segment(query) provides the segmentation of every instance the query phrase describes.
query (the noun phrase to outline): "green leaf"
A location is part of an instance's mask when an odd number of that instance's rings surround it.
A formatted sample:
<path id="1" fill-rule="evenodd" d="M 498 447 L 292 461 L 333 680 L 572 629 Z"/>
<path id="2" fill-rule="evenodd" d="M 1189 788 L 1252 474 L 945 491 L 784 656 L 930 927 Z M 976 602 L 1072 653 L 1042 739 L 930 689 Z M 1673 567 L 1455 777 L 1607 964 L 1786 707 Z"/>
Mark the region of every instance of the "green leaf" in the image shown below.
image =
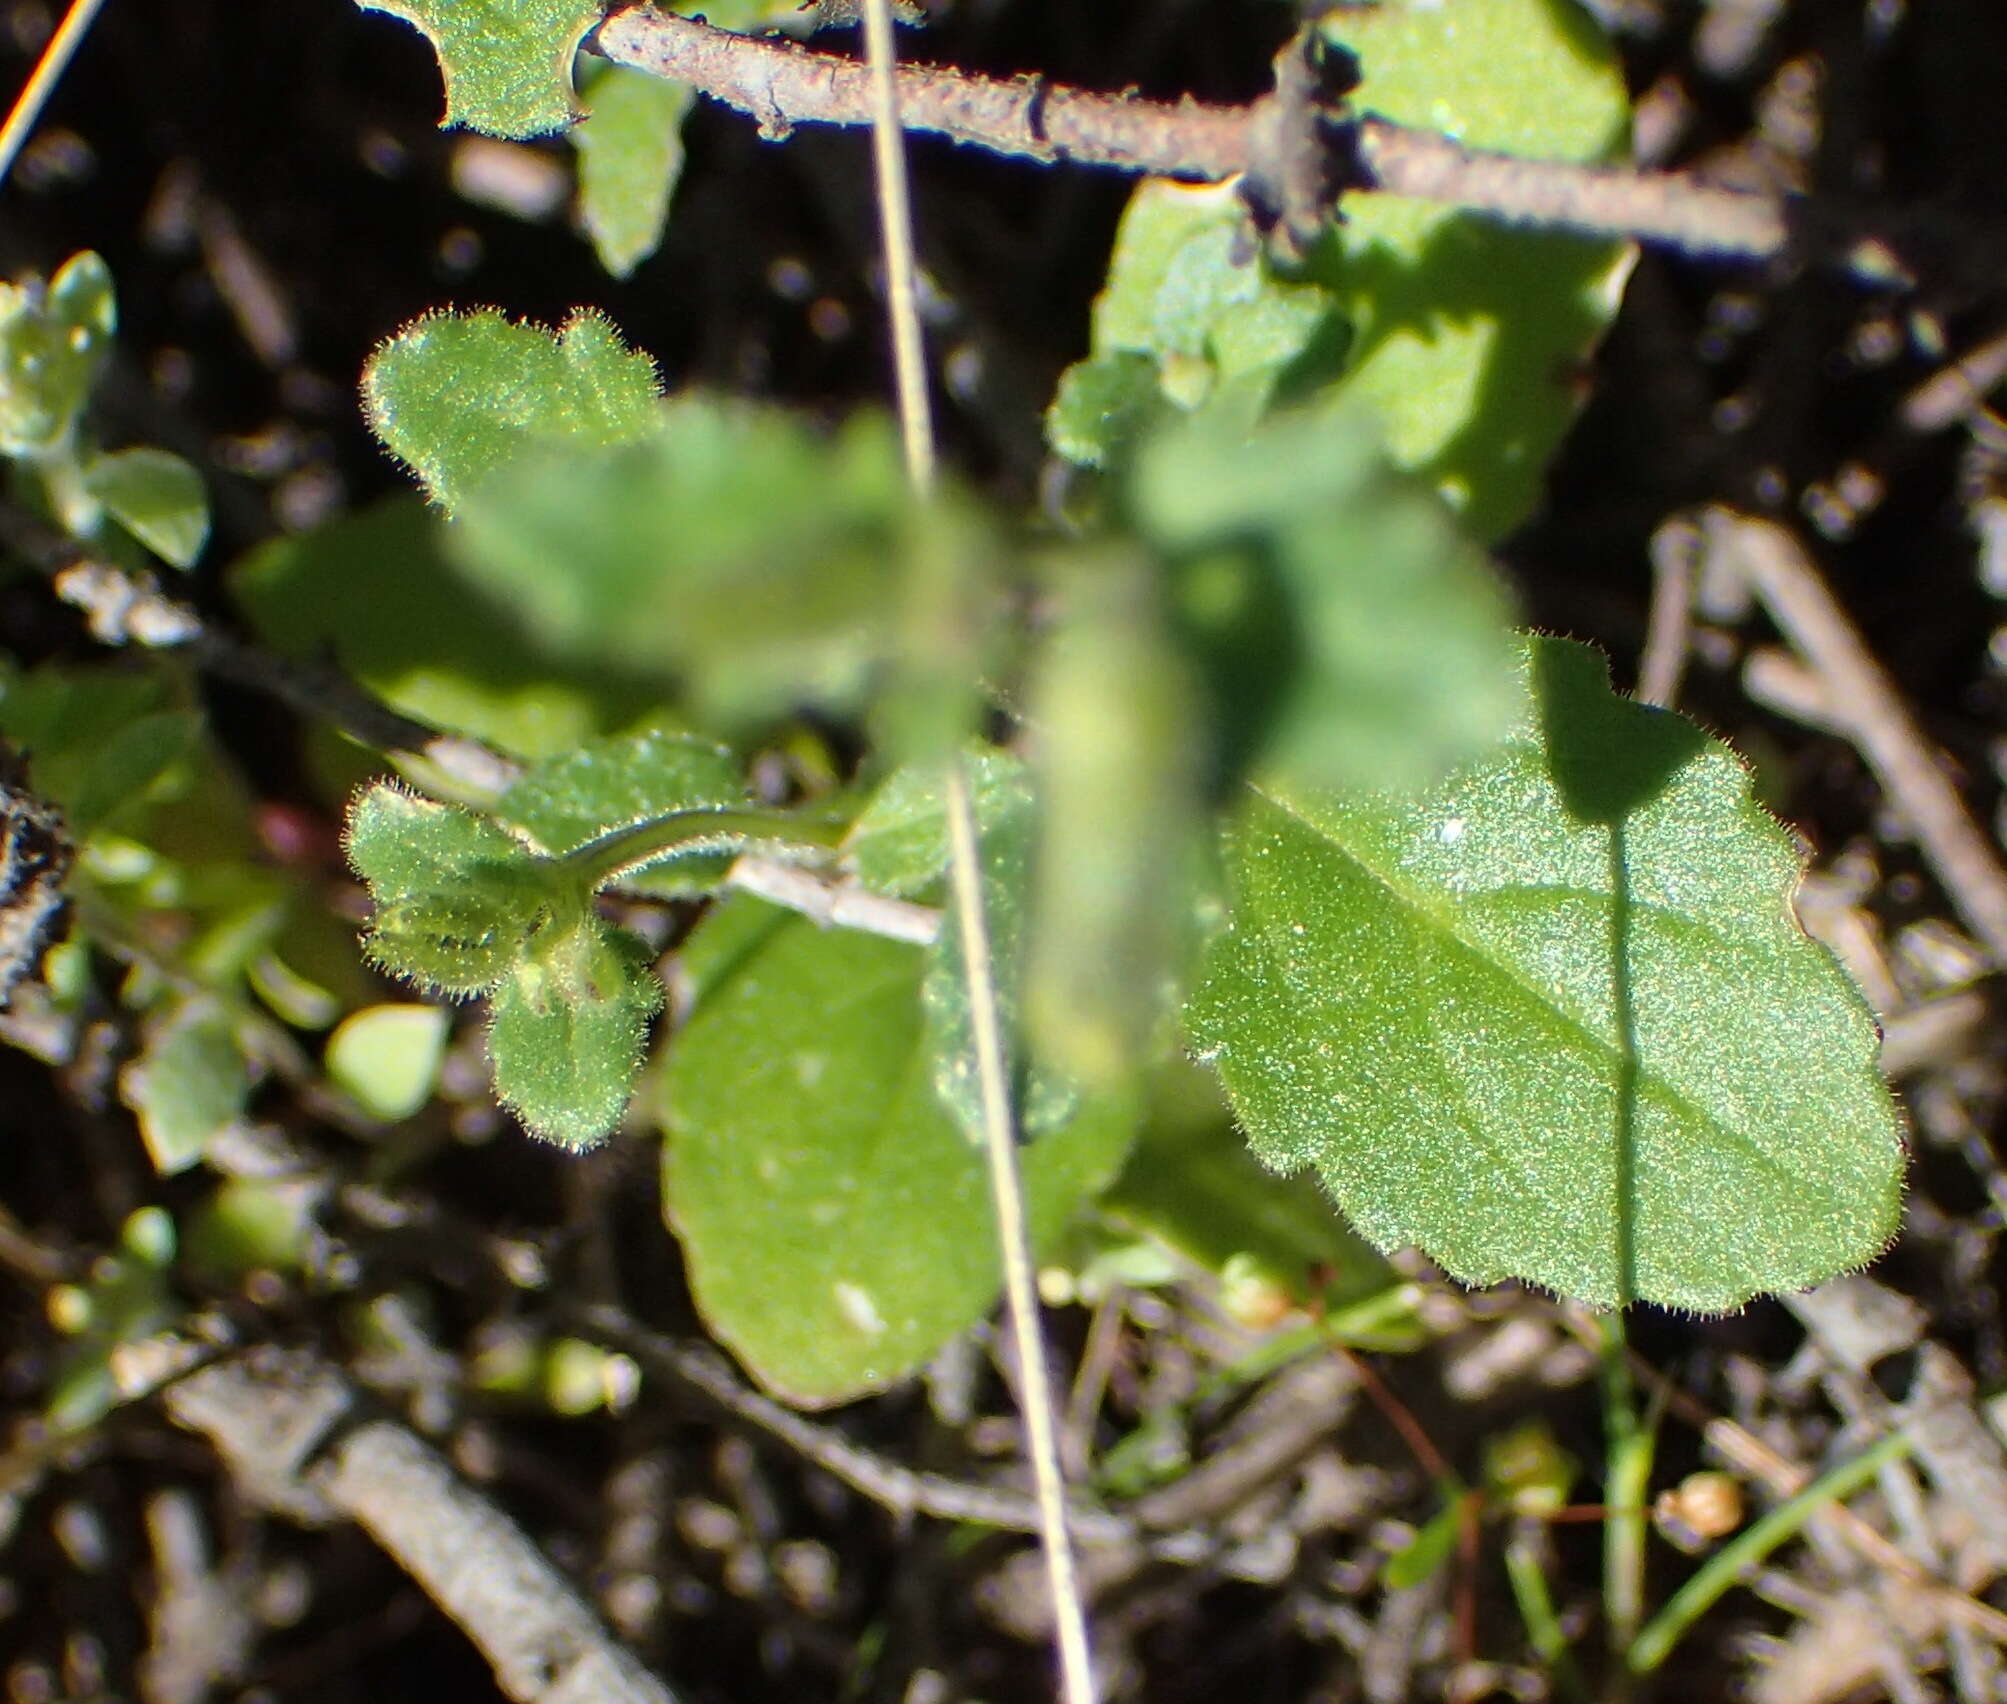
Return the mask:
<path id="1" fill-rule="evenodd" d="M 312 1184 L 290 1179 L 227 1178 L 194 1212 L 183 1239 L 184 1257 L 191 1269 L 213 1285 L 236 1284 L 253 1271 L 296 1271 L 306 1263 L 312 1235 L 317 1192 Z"/>
<path id="2" fill-rule="evenodd" d="M 209 1142 L 241 1115 L 252 1087 L 244 1056 L 228 1018 L 208 1002 L 188 1001 L 150 1031 L 140 1056 L 121 1073 L 121 1093 L 138 1117 L 142 1136 L 157 1172 L 166 1177 L 187 1169 L 201 1161 Z"/>
<path id="3" fill-rule="evenodd" d="M 496 805 L 495 817 L 548 854 L 562 854 L 617 829 L 679 811 L 744 806 L 747 797 L 740 765 L 730 749 L 680 732 L 650 731 L 590 743 L 530 770 Z M 620 878 L 623 885 L 667 897 L 715 888 L 730 855 L 683 853 L 667 865 L 630 867 Z"/>
<path id="4" fill-rule="evenodd" d="M 0 283 L 0 455 L 31 455 L 53 449 L 71 437 L 117 326 L 116 298 L 109 269 L 98 255 L 87 250 L 72 257 L 46 285 Z"/>
<path id="5" fill-rule="evenodd" d="M 435 1088 L 450 1023 L 449 1014 L 438 1006 L 387 1004 L 362 1009 L 348 1016 L 329 1037 L 324 1061 L 331 1081 L 355 1100 L 369 1115 L 388 1123 L 410 1118 L 427 1104 Z"/>
<path id="6" fill-rule="evenodd" d="M 664 1196 L 669 1221 L 683 1242 L 696 1301 L 709 1325 L 770 1389 L 806 1405 L 838 1402 L 903 1379 L 993 1306 L 1001 1284 L 983 1159 L 939 1106 L 917 998 L 924 957 L 918 949 L 852 932 L 826 931 L 740 896 L 718 909 L 721 917 L 753 907 L 774 920 L 759 944 L 738 940 L 731 968 L 713 982 L 676 1043 L 665 1078 Z M 1113 1174 L 1128 1140 L 1122 1107 L 1102 1101 L 1022 1152 L 1034 1237 L 1047 1245 L 1081 1201 Z"/>
<path id="7" fill-rule="evenodd" d="M 1282 1295 L 1304 1303 L 1315 1297 L 1336 1308 L 1378 1292 L 1393 1280 L 1387 1263 L 1338 1217 L 1317 1182 L 1306 1176 L 1281 1176 L 1259 1164 L 1236 1131 L 1214 1077 L 1180 1057 L 1161 1067 L 1152 1080 L 1149 1108 L 1128 1163 L 1103 1200 L 1104 1211 L 1125 1225 L 1148 1233 L 1207 1271 L 1223 1276 L 1232 1268 L 1258 1276 Z"/>
<path id="8" fill-rule="evenodd" d="M 572 92 L 572 64 L 579 47 L 604 10 L 603 0 L 356 0 L 361 9 L 382 11 L 414 25 L 429 41 L 438 55 L 448 103 L 442 125 L 463 125 L 496 137 L 524 139 L 564 128 L 578 116 Z"/>
<path id="9" fill-rule="evenodd" d="M 1031 855 L 1035 827 L 1031 789 L 1023 783 L 1004 794 L 992 822 L 978 824 L 989 966 L 1014 1080 L 1013 1103 L 1021 1135 L 1035 1138 L 1066 1122 L 1079 1106 L 1079 1086 L 1032 1055 L 1023 1042 L 1020 1018 Z M 985 1124 L 974 1041 L 961 916 L 958 904 L 944 906 L 940 931 L 929 949 L 922 991 L 925 1037 L 932 1054 L 935 1090 L 972 1145 L 982 1146 Z"/>
<path id="10" fill-rule="evenodd" d="M 609 65 L 590 83 L 588 120 L 570 133 L 579 154 L 579 205 L 582 221 L 602 266 L 615 278 L 625 278 L 659 246 L 685 155 L 680 129 L 695 99 L 690 85 L 660 78 L 627 66 Z"/>
<path id="11" fill-rule="evenodd" d="M 1463 537 L 1437 497 L 1386 469 L 1370 419 L 1346 414 L 1288 414 L 1246 434 L 1223 420 L 1197 420 L 1144 446 L 1131 495 L 1140 528 L 1171 555 L 1173 609 L 1208 683 L 1219 722 L 1219 779 L 1228 782 L 1252 766 L 1308 785 L 1413 788 L 1477 750 L 1503 730 L 1512 705 L 1512 648 L 1501 589 L 1482 556 Z"/>
<path id="12" fill-rule="evenodd" d="M 1283 278 L 1255 242 L 1235 184 L 1191 185 L 1148 179 L 1135 191 L 1117 234 L 1106 286 L 1094 305 L 1091 359 L 1068 370 L 1047 421 L 1048 435 L 1057 453 L 1092 466 L 1108 465 L 1160 403 L 1191 411 L 1233 388 L 1244 419 L 1255 416 L 1294 362 L 1309 357 L 1333 373 L 1344 330 L 1334 294 L 1322 284 Z"/>
<path id="13" fill-rule="evenodd" d="M 93 457 L 85 467 L 85 489 L 134 537 L 173 567 L 192 567 L 208 539 L 210 520 L 207 496 L 200 473 L 186 460 L 163 450 L 141 447 Z"/>
<path id="14" fill-rule="evenodd" d="M 650 357 L 625 348 L 608 319 L 590 310 L 576 310 L 559 330 L 508 321 L 498 309 L 438 313 L 423 316 L 378 347 L 363 370 L 363 400 L 372 427 L 385 444 L 414 470 L 432 497 L 451 513 L 474 484 L 509 459 L 536 445 L 569 444 L 600 448 L 633 443 L 658 431 L 660 386 Z"/>
<path id="15" fill-rule="evenodd" d="M 937 765 L 905 765 L 891 772 L 852 825 L 842 850 L 846 869 L 864 886 L 886 896 L 912 899 L 937 883 L 949 861 L 944 781 Z M 1021 807 L 1029 773 L 1022 759 L 1007 751 L 974 746 L 962 755 L 979 827 L 990 827 Z"/>
<path id="16" fill-rule="evenodd" d="M 663 992 L 652 971 L 648 949 L 636 938 L 589 915 L 543 930 L 491 998 L 488 1040 L 497 1095 L 532 1134 L 575 1150 L 593 1147 L 613 1133 L 627 1105 L 640 1067 L 649 1020 L 661 1006 Z"/>
<path id="17" fill-rule="evenodd" d="M 1192 923 L 1198 892 L 1203 731 L 1195 672 L 1174 643 L 1155 566 L 1138 552 L 1119 551 L 1076 563 L 1060 584 L 1064 614 L 1039 660 L 1030 688 L 1029 721 L 1037 730 L 1040 816 L 1024 1007 L 1036 1056 L 1097 1087 L 1118 1085 L 1163 1051 L 1182 991 L 1183 947 L 1197 944 Z"/>
<path id="18" fill-rule="evenodd" d="M 1378 414 L 1392 459 L 1445 490 L 1481 537 L 1500 537 L 1539 501 L 1543 466 L 1579 406 L 1583 385 L 1577 369 L 1615 313 L 1634 253 L 1628 245 L 1511 227 L 1440 205 L 1377 194 L 1350 199 L 1310 266 L 1332 289 L 1354 335 L 1340 394 Z M 1448 133 L 1465 145 L 1541 160 L 1606 161 L 1621 157 L 1630 136 L 1630 109 L 1617 55 L 1577 0 L 1390 0 L 1326 13 L 1325 32 L 1358 56 L 1364 80 L 1352 104 L 1394 121 Z"/>
<path id="19" fill-rule="evenodd" d="M 440 550 L 443 523 L 415 499 L 399 497 L 299 535 L 273 539 L 230 567 L 231 591 L 265 641 L 301 659 L 330 653 L 344 670 L 406 715 L 481 739 L 527 759 L 561 755 L 590 738 L 630 723 L 660 700 L 655 687 L 619 670 L 556 657 L 539 648 L 508 611 L 470 586 Z"/>
<path id="20" fill-rule="evenodd" d="M 729 729 L 811 704 L 837 711 L 855 706 L 895 651 L 908 504 L 895 436 L 877 416 L 854 419 L 825 441 L 788 414 L 683 396 L 662 411 L 660 431 L 616 453 L 547 453 L 519 462 L 470 498 L 448 543 L 469 577 L 517 610 L 527 628 L 557 652 L 679 678 L 700 715 Z"/>
<path id="21" fill-rule="evenodd" d="M 1508 739 L 1416 803 L 1285 790 L 1253 798 L 1228 837 L 1236 904 L 1187 1015 L 1194 1042 L 1216 1067 L 1259 1155 L 1280 1170 L 1313 1164 L 1356 1227 L 1383 1249 L 1412 1242 L 1468 1283 L 1519 1277 L 1598 1305 L 1644 1300 L 1709 1312 L 1737 1307 L 1756 1294 L 1811 1285 L 1871 1260 L 1896 1231 L 1904 1158 L 1900 1119 L 1876 1065 L 1876 1025 L 1836 961 L 1797 929 L 1788 905 L 1801 868 L 1789 836 L 1753 801 L 1739 760 L 1682 719 L 1616 698 L 1595 652 L 1559 640 L 1527 641 L 1518 717 Z"/>
<path id="22" fill-rule="evenodd" d="M 358 797 L 347 822 L 346 847 L 351 864 L 369 886 L 376 906 L 367 945 L 374 961 L 426 988 L 462 996 L 485 992 L 507 976 L 553 899 L 528 851 L 490 820 L 379 783 Z"/>
<path id="23" fill-rule="evenodd" d="M 1453 1500 L 1413 1534 L 1407 1542 L 1388 1556 L 1383 1569 L 1383 1581 L 1388 1590 L 1405 1590 L 1421 1584 L 1437 1573 L 1446 1563 L 1453 1552 L 1463 1516 L 1461 1500 Z"/>

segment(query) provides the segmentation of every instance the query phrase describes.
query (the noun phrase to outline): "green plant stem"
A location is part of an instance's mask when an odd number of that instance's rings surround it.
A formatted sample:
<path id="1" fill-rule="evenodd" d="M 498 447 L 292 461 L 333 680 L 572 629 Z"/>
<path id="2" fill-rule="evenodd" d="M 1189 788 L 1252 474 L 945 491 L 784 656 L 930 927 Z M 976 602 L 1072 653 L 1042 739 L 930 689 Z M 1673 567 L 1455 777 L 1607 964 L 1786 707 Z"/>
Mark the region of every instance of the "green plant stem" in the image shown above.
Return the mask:
<path id="1" fill-rule="evenodd" d="M 1509 1540 L 1503 1553 L 1508 1582 L 1532 1647 L 1546 1667 L 1561 1696 L 1576 1704 L 1588 1704 L 1589 1693 L 1570 1652 L 1568 1638 L 1560 1622 L 1541 1560 L 1539 1540 L 1522 1531 Z"/>
<path id="2" fill-rule="evenodd" d="M 1613 1651 L 1623 1651 L 1633 1641 L 1642 1613 L 1646 1536 L 1645 1494 L 1651 1472 L 1654 1444 L 1652 1429 L 1641 1417 L 1627 1358 L 1623 1315 L 1614 1311 L 1600 1320 L 1603 1342 L 1601 1370 L 1606 1446 L 1605 1502 L 1608 1512 L 1605 1530 L 1603 1594 L 1608 1642 Z"/>
<path id="3" fill-rule="evenodd" d="M 844 831 L 843 823 L 802 818 L 783 811 L 708 807 L 671 812 L 612 830 L 549 860 L 568 877 L 585 879 L 594 890 L 623 875 L 671 856 L 699 851 L 736 850 L 754 844 L 822 849 L 837 844 Z"/>
<path id="4" fill-rule="evenodd" d="M 1773 1550 L 1799 1533 L 1812 1518 L 1831 1505 L 1843 1501 L 1868 1485 L 1884 1466 L 1907 1455 L 1913 1446 L 1909 1433 L 1900 1430 L 1887 1435 L 1850 1460 L 1831 1469 L 1719 1549 L 1681 1587 L 1632 1642 L 1626 1655 L 1627 1668 L 1634 1674 L 1647 1674 L 1661 1664 L 1688 1629 L 1732 1586 Z"/>

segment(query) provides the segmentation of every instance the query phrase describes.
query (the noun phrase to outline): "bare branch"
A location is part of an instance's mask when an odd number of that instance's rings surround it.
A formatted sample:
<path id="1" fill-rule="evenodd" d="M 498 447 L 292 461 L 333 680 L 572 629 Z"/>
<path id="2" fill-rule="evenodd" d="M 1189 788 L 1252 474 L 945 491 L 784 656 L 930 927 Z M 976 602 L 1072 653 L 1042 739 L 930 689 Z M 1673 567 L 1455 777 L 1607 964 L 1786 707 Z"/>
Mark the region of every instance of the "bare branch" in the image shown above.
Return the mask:
<path id="1" fill-rule="evenodd" d="M 1002 81 L 949 67 L 908 65 L 898 72 L 898 101 L 904 127 L 1044 164 L 1063 161 L 1194 181 L 1219 181 L 1247 172 L 1273 182 L 1298 181 L 1306 138 L 1337 161 L 1327 176 L 1334 191 L 1378 191 L 1458 206 L 1508 222 L 1647 242 L 1702 256 L 1760 261 L 1780 255 L 1809 222 L 1811 203 L 1708 184 L 1682 174 L 1644 172 L 1483 152 L 1373 116 L 1351 117 L 1341 105 L 1302 106 L 1282 92 L 1242 106 L 1152 102 L 1127 94 L 1092 93 L 1030 77 Z M 610 60 L 691 85 L 757 120 L 767 139 L 783 140 L 796 124 L 866 125 L 871 119 L 869 72 L 861 62 L 780 40 L 739 34 L 643 6 L 616 12 L 600 27 L 593 45 Z M 1879 243 L 1841 246 L 1840 265 L 1865 280 L 1899 281 L 1902 269 Z M 1311 51 L 1306 37 L 1294 56 Z"/>

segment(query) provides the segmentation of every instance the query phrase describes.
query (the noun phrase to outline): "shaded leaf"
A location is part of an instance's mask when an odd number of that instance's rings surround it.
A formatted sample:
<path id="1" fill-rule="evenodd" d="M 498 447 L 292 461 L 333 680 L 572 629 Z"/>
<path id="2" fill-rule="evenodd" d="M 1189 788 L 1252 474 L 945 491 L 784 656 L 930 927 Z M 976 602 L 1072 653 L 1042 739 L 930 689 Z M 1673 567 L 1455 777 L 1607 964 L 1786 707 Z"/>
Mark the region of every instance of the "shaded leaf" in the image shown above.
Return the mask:
<path id="1" fill-rule="evenodd" d="M 382 11 L 410 23 L 428 39 L 438 56 L 447 96 L 443 125 L 463 125 L 496 137 L 526 139 L 566 127 L 578 116 L 572 92 L 572 64 L 579 47 L 604 10 L 602 0 L 356 0 L 361 9 Z"/>
<path id="2" fill-rule="evenodd" d="M 1283 1170 L 1312 1164 L 1360 1231 L 1384 1249 L 1411 1242 L 1469 1283 L 1520 1277 L 1597 1305 L 1643 1300 L 1699 1310 L 1732 1309 L 1758 1293 L 1810 1285 L 1870 1260 L 1895 1232 L 1904 1160 L 1900 1120 L 1877 1067 L 1875 1023 L 1837 963 L 1797 928 L 1788 905 L 1801 868 L 1789 836 L 1754 803 L 1738 759 L 1682 719 L 1616 698 L 1593 651 L 1557 640 L 1529 640 L 1511 736 L 1416 803 L 1292 790 L 1253 798 L 1228 837 L 1235 910 L 1187 1014 L 1194 1040 L 1217 1069 L 1259 1155 Z"/>
<path id="3" fill-rule="evenodd" d="M 344 670 L 406 715 L 478 738 L 528 759 L 559 756 L 592 737 L 630 723 L 660 697 L 651 685 L 613 669 L 555 656 L 542 648 L 503 607 L 473 589 L 441 552 L 442 521 L 413 498 L 398 497 L 304 533 L 268 541 L 230 567 L 230 589 L 265 641 L 303 659 L 330 652 Z"/>
<path id="4" fill-rule="evenodd" d="M 364 370 L 361 390 L 371 426 L 384 443 L 413 469 L 435 501 L 454 512 L 473 485 L 508 459 L 538 444 L 564 443 L 602 448 L 636 442 L 659 429 L 659 386 L 651 358 L 624 347 L 609 320 L 589 310 L 577 310 L 555 333 L 544 327 L 508 321 L 498 309 L 436 313 L 423 316 L 376 348 Z"/>
<path id="5" fill-rule="evenodd" d="M 983 1159 L 951 1122 L 935 1097 L 917 998 L 924 954 L 898 943 L 779 917 L 757 943 L 738 938 L 730 968 L 712 982 L 674 1048 L 665 1080 L 664 1198 L 669 1221 L 683 1243 L 696 1300 L 710 1327 L 768 1387 L 802 1404 L 835 1403 L 904 1378 L 993 1306 L 1001 1285 Z M 1126 1147 L 1128 1126 L 1119 1106 L 1101 1102 L 1022 1153 L 1034 1235 L 1047 1244 L 1086 1195 L 1107 1181 Z M 741 896 L 720 907 L 717 916 L 773 909 Z"/>
<path id="6" fill-rule="evenodd" d="M 924 892 L 940 878 L 949 860 L 944 781 L 937 765 L 903 765 L 886 777 L 852 825 L 843 847 L 844 866 L 868 889 L 891 897 L 912 898 Z M 992 747 L 972 747 L 962 755 L 979 828 L 994 824 L 1021 806 L 1030 773 L 1020 757 Z"/>

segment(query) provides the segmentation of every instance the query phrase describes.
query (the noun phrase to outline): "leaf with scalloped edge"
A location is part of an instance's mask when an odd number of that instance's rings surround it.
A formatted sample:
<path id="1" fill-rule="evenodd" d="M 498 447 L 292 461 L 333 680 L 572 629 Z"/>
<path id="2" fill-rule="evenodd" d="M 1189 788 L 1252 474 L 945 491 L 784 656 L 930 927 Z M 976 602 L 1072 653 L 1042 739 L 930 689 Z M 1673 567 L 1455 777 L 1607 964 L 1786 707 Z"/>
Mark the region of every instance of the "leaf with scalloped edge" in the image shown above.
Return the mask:
<path id="1" fill-rule="evenodd" d="M 645 943 L 587 913 L 543 929 L 491 997 L 488 1040 L 497 1095 L 532 1134 L 575 1150 L 596 1146 L 613 1132 L 627 1106 L 641 1063 L 648 1022 L 663 1002 Z"/>
<path id="2" fill-rule="evenodd" d="M 1381 1248 L 1413 1243 L 1468 1283 L 1519 1277 L 1596 1305 L 1644 1300 L 1703 1311 L 1734 1309 L 1756 1294 L 1811 1285 L 1872 1260 L 1897 1230 L 1904 1160 L 1901 1119 L 1878 1068 L 1875 1021 L 1836 960 L 1798 928 L 1789 906 L 1802 866 L 1789 834 L 1755 802 L 1741 761 L 1685 720 L 1616 697 L 1596 652 L 1561 640 L 1527 641 L 1519 713 L 1509 737 L 1417 801 L 1279 791 L 1252 797 L 1227 838 L 1235 905 L 1186 1014 L 1195 1044 L 1219 1074 L 1259 1156 L 1280 1170 L 1313 1165 L 1355 1226 Z"/>
<path id="3" fill-rule="evenodd" d="M 652 358 L 625 347 L 610 321 L 592 310 L 576 309 L 558 330 L 509 320 L 496 308 L 464 312 L 441 311 L 422 316 L 374 350 L 364 370 L 361 390 L 370 425 L 384 444 L 411 467 L 437 502 L 451 513 L 482 476 L 531 446 L 561 444 L 603 448 L 634 443 L 661 430 L 660 387 Z"/>
<path id="4" fill-rule="evenodd" d="M 522 139 L 567 128 L 580 114 L 573 92 L 572 67 L 577 50 L 604 10 L 603 0 L 356 0 L 361 9 L 381 11 L 409 23 L 428 39 L 438 56 L 445 87 L 446 111 L 441 126 L 461 125 L 497 137 Z"/>

